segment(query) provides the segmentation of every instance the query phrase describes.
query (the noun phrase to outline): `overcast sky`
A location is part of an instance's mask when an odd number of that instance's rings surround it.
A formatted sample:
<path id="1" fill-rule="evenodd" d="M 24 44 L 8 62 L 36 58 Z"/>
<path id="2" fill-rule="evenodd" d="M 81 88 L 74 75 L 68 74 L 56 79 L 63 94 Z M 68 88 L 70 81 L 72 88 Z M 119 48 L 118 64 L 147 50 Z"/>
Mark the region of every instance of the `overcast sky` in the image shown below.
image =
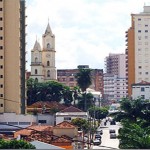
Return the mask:
<path id="1" fill-rule="evenodd" d="M 42 44 L 42 35 L 45 31 L 49 20 L 52 31 L 55 36 L 56 63 L 56 69 L 72 69 L 77 68 L 78 65 L 89 65 L 93 69 L 104 69 L 104 61 L 105 57 L 109 55 L 109 53 L 124 53 L 126 48 L 125 44 L 125 32 L 131 25 L 131 13 L 138 13 L 143 11 L 144 1 L 147 6 L 150 0 L 86 0 L 26 0 L 26 7 L 27 5 L 26 13 L 27 17 L 26 22 L 27 26 L 26 30 L 27 34 L 26 41 L 27 39 L 27 54 L 26 58 L 28 62 L 27 63 L 27 70 L 30 71 L 31 57 L 31 50 L 33 47 L 37 36 L 38 41 Z"/>

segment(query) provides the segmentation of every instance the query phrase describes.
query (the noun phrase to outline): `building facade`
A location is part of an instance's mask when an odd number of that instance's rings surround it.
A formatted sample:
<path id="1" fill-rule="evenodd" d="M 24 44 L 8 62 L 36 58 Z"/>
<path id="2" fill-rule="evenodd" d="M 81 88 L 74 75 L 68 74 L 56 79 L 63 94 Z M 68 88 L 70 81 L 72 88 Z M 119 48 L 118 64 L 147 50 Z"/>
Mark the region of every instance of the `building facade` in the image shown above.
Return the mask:
<path id="1" fill-rule="evenodd" d="M 113 100 L 114 101 L 119 101 L 121 98 L 126 97 L 127 97 L 127 92 L 126 75 L 126 55 L 124 54 L 108 54 L 110 55 L 106 57 L 105 61 L 106 73 L 105 73 L 103 78 L 104 80 L 104 99 L 108 100 L 109 101 Z"/>
<path id="2" fill-rule="evenodd" d="M 22 113 L 23 115 L 25 112 L 25 98 L 26 100 L 25 91 L 25 39 L 25 0 L 1 0 L 0 3 L 0 100 L 1 98 L 0 105 L 0 113 L 5 113 L 14 112 L 18 114 Z"/>
<path id="3" fill-rule="evenodd" d="M 150 100 L 150 83 L 145 81 L 141 81 L 140 83 L 132 84 L 132 99 L 136 99 L 140 98 L 146 100 L 144 99 L 149 100 Z"/>
<path id="4" fill-rule="evenodd" d="M 33 48 L 31 52 L 31 74 L 30 78 L 32 78 L 38 81 L 39 82 L 46 82 L 52 80 L 56 80 L 56 75 L 55 58 L 55 52 L 56 54 L 55 47 L 55 36 L 52 32 L 49 23 L 48 23 L 47 27 L 44 34 L 43 33 L 42 40 L 42 46 L 44 47 L 41 47 L 40 43 L 36 40 Z"/>
<path id="5" fill-rule="evenodd" d="M 126 53 L 127 57 L 126 62 L 127 80 L 128 88 L 128 94 L 131 98 L 132 92 L 132 84 L 140 83 L 142 80 L 148 82 L 150 82 L 150 64 L 149 66 L 150 60 L 150 40 L 149 42 L 150 35 L 150 31 L 149 26 L 150 28 L 150 21 L 149 23 L 150 17 L 150 6 L 144 6 L 144 11 L 138 14 L 131 14 L 131 26 L 126 33 L 126 40 L 127 44 Z"/>
<path id="6" fill-rule="evenodd" d="M 58 69 L 57 72 L 57 78 L 58 82 L 60 82 L 66 85 L 66 86 L 73 87 L 77 86 L 77 82 L 75 77 L 79 70 L 77 69 Z M 92 73 L 91 71 L 92 77 L 92 84 L 91 84 L 90 88 L 96 91 L 100 91 L 103 95 L 103 69 L 92 69 Z M 78 66 L 79 68 L 81 67 L 79 66 Z"/>

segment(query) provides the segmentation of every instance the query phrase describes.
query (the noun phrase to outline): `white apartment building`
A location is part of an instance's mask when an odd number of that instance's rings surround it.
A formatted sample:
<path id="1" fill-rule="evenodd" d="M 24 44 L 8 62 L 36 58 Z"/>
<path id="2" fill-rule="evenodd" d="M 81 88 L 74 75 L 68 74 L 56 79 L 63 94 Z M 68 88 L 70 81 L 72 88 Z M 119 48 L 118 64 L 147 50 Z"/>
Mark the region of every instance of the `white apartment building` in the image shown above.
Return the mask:
<path id="1" fill-rule="evenodd" d="M 144 11 L 138 14 L 134 14 L 133 17 L 134 17 L 135 31 L 135 83 L 138 83 L 142 81 L 143 80 L 149 82 L 150 80 L 150 64 L 149 66 L 150 60 L 150 6 L 144 6 Z"/>
<path id="2" fill-rule="evenodd" d="M 104 74 L 104 93 L 108 100 L 109 101 L 113 100 L 118 101 L 124 97 L 127 97 L 126 79 L 124 78 L 120 78 L 116 75 L 110 74 Z"/>
<path id="3" fill-rule="evenodd" d="M 105 99 L 110 100 L 108 101 L 112 100 L 119 101 L 121 98 L 126 97 L 127 97 L 127 92 L 126 75 L 126 55 L 124 54 L 109 54 L 109 55 L 105 60 L 106 72 L 103 77 L 104 81 L 104 95 Z"/>

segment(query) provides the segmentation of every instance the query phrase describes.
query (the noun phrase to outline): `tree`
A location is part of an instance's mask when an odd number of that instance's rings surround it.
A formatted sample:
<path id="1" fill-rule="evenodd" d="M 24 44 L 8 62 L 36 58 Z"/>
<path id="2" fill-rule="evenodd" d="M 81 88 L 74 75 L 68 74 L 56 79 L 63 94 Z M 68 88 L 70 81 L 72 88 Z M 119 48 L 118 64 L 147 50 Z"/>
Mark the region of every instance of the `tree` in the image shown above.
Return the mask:
<path id="1" fill-rule="evenodd" d="M 122 124 L 123 126 L 124 127 L 119 129 L 119 135 L 118 137 L 120 140 L 119 148 L 124 149 L 149 149 L 150 147 L 150 127 L 147 127 L 143 128 L 140 122 L 138 125 L 137 123 L 130 123 L 126 120 L 125 122 L 125 119 L 123 123 Z M 139 121 L 141 122 L 143 121 Z"/>
<path id="2" fill-rule="evenodd" d="M 120 143 L 119 147 L 122 149 L 146 149 L 150 147 L 150 102 L 145 100 L 139 99 L 129 100 L 126 98 L 121 101 L 121 111 L 113 114 L 116 120 L 122 121 L 121 122 L 122 126 L 119 130 L 119 133 L 118 138 L 120 139 Z"/>
<path id="3" fill-rule="evenodd" d="M 36 149 L 36 147 L 32 145 L 32 144 L 22 140 L 9 140 L 11 141 L 0 140 L 0 149 Z"/>
<path id="4" fill-rule="evenodd" d="M 80 87 L 83 93 L 84 99 L 84 109 L 86 112 L 87 108 L 87 106 L 86 103 L 87 105 L 86 100 L 86 93 L 85 93 L 87 88 L 92 84 L 92 82 L 91 71 L 93 70 L 89 69 L 79 69 L 79 71 L 76 75 L 75 77 L 77 81 L 78 86 Z"/>
<path id="5" fill-rule="evenodd" d="M 71 92 L 70 87 L 63 85 L 63 84 L 56 81 L 40 82 L 42 83 L 35 82 L 35 80 L 31 79 L 30 78 L 27 82 L 27 104 L 30 105 L 38 101 L 55 101 L 59 102 L 63 99 L 65 104 L 68 105 L 70 105 L 73 100 L 72 95 L 72 90 Z"/>
<path id="6" fill-rule="evenodd" d="M 88 131 L 89 127 L 88 121 L 82 118 L 74 118 L 76 119 L 72 119 L 71 122 L 72 124 L 78 126 L 80 131 L 81 130 L 82 130 L 86 133 Z"/>

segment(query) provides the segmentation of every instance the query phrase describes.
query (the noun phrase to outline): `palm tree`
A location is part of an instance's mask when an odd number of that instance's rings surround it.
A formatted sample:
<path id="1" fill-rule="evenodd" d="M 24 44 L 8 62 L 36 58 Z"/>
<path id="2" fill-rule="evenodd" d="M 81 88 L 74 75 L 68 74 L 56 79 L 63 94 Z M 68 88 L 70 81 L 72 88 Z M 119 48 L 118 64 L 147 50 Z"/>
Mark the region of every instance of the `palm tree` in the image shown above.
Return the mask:
<path id="1" fill-rule="evenodd" d="M 93 70 L 89 69 L 79 69 L 79 71 L 76 75 L 75 77 L 77 81 L 77 83 L 81 90 L 83 94 L 84 98 L 84 110 L 86 111 L 87 110 L 86 103 L 86 90 L 92 83 L 91 71 Z"/>

